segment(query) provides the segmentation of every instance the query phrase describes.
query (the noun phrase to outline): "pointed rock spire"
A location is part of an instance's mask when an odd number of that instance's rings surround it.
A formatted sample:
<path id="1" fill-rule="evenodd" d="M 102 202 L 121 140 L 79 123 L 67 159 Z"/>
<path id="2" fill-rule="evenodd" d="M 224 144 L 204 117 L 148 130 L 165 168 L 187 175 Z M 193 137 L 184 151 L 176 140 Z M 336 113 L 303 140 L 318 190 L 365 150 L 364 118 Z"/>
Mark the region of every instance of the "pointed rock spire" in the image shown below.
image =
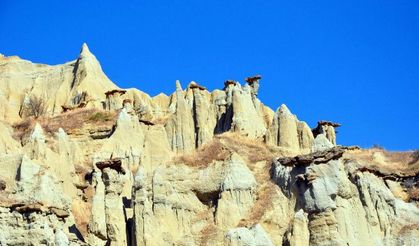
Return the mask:
<path id="1" fill-rule="evenodd" d="M 292 114 L 288 108 L 285 104 L 282 104 L 278 110 L 278 112 L 279 112 L 285 115 L 292 115 Z"/>
<path id="2" fill-rule="evenodd" d="M 30 136 L 30 141 L 33 142 L 37 141 L 41 143 L 45 143 L 45 137 L 44 132 L 40 124 L 38 122 L 36 123 L 31 135 Z"/>
<path id="3" fill-rule="evenodd" d="M 86 43 L 83 43 L 80 53 L 80 58 L 91 56 L 93 55 L 90 51 Z"/>
<path id="4" fill-rule="evenodd" d="M 182 89 L 181 84 L 179 80 L 176 80 L 176 91 L 182 91 Z"/>

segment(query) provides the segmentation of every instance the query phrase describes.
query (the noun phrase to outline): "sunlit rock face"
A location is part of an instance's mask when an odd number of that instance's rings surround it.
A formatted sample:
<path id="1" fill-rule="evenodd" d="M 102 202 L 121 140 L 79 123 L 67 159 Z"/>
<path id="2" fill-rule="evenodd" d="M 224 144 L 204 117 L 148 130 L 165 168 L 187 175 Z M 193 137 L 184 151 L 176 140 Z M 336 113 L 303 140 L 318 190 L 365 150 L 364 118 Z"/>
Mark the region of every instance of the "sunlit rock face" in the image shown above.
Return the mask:
<path id="1" fill-rule="evenodd" d="M 137 89 L 121 89 L 107 78 L 96 58 L 84 43 L 77 60 L 53 66 L 32 63 L 17 57 L 0 56 L 0 194 L 0 245 L 294 245 L 415 245 L 418 238 L 419 211 L 417 205 L 417 152 L 392 153 L 377 149 L 366 150 L 338 145 L 336 129 L 340 124 L 322 120 L 311 129 L 305 122 L 301 121 L 283 104 L 275 112 L 258 99 L 259 89 L 263 84 L 262 75 L 246 77 L 246 84 L 227 79 L 222 88 L 211 92 L 196 82 L 190 82 L 185 88 L 177 81 L 174 93 L 168 96 L 163 94 L 152 97 Z"/>

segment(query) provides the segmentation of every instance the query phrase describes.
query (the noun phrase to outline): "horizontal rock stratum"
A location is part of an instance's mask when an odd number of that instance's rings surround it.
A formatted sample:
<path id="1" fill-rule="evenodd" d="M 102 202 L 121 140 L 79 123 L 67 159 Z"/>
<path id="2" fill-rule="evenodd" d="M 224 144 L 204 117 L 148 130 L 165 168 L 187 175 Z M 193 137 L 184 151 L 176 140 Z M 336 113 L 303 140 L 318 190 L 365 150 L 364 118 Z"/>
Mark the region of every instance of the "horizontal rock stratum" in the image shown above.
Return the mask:
<path id="1" fill-rule="evenodd" d="M 152 97 L 137 89 L 121 89 L 104 74 L 97 59 L 84 44 L 77 60 L 54 66 L 33 63 L 14 56 L 0 56 L 0 245 L 233 245 L 289 245 L 293 246 L 316 245 L 416 245 L 419 240 L 418 178 L 419 152 L 389 152 L 382 149 L 362 149 L 352 146 L 337 145 L 335 130 L 340 124 L 319 119 L 318 125 L 311 128 L 282 104 L 275 112 L 257 98 L 262 75 L 250 76 L 243 85 L 239 81 L 227 80 L 221 89 L 210 92 L 202 85 L 192 82 L 184 89 L 178 80 L 174 93 L 169 96 L 162 94 Z"/>

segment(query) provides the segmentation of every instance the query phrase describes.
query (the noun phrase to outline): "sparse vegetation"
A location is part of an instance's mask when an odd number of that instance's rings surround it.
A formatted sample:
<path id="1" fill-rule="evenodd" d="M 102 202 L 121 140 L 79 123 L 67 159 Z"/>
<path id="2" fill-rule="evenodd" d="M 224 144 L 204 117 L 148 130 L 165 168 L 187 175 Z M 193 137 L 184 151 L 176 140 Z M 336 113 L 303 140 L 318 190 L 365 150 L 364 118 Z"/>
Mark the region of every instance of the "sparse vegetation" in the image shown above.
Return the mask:
<path id="1" fill-rule="evenodd" d="M 412 187 L 411 189 L 407 189 L 409 190 L 407 191 L 410 199 L 412 201 L 419 201 L 419 188 L 417 187 Z"/>
<path id="2" fill-rule="evenodd" d="M 280 199 L 277 197 L 275 197 L 275 190 L 278 189 L 278 186 L 268 179 L 259 189 L 257 193 L 257 198 L 252 208 L 247 216 L 239 222 L 238 227 L 244 227 L 252 226 L 261 222 L 262 218 L 266 211 L 273 208 L 273 199 Z"/>
<path id="3" fill-rule="evenodd" d="M 388 174 L 397 173 L 402 175 L 407 176 L 415 175 L 419 170 L 419 159 L 415 159 L 415 155 L 413 151 L 399 152 L 388 151 L 381 149 L 363 149 L 347 152 L 343 155 L 348 159 L 352 159 L 357 161 L 361 164 L 373 169 L 379 169 L 380 173 Z"/>
<path id="4" fill-rule="evenodd" d="M 237 133 L 229 133 L 231 132 L 220 135 L 228 148 L 242 156 L 247 158 L 249 162 L 253 163 L 261 161 L 270 161 L 275 156 L 279 155 L 281 153 L 276 153 L 276 151 L 267 146 L 263 141 L 243 136 Z"/>
<path id="5" fill-rule="evenodd" d="M 52 136 L 61 128 L 68 133 L 72 131 L 80 129 L 87 123 L 93 123 L 98 127 L 102 126 L 113 125 L 116 120 L 117 112 L 98 111 L 95 109 L 79 109 L 51 117 L 40 117 L 36 119 L 33 117 L 26 118 L 19 122 L 13 125 L 14 131 L 14 137 L 19 140 L 21 140 L 28 134 L 32 131 L 37 121 L 41 125 L 44 130 L 46 134 L 48 134 Z"/>
<path id="6" fill-rule="evenodd" d="M 209 164 L 214 161 L 223 161 L 230 157 L 231 153 L 234 152 L 245 158 L 252 164 L 262 161 L 270 161 L 275 156 L 281 155 L 281 154 L 270 148 L 261 141 L 249 138 L 236 133 L 227 132 L 216 136 L 209 142 L 202 146 L 192 153 L 188 153 L 180 155 L 175 158 L 175 163 L 182 163 L 190 166 L 202 168 L 206 167 Z"/>
<path id="7" fill-rule="evenodd" d="M 415 163 L 419 161 L 419 150 L 415 150 L 412 154 L 411 156 L 412 160 L 409 164 L 411 164 Z"/>
<path id="8" fill-rule="evenodd" d="M 47 105 L 46 101 L 44 97 L 33 95 L 31 95 L 28 100 L 24 101 L 23 104 L 22 108 L 20 113 L 22 117 L 33 117 L 36 119 L 40 117 L 45 115 L 47 112 Z"/>
<path id="9" fill-rule="evenodd" d="M 95 112 L 91 114 L 88 120 L 94 122 L 105 122 L 110 121 L 114 119 L 114 114 L 113 116 L 110 112 L 104 111 L 98 111 L 100 112 Z"/>
<path id="10" fill-rule="evenodd" d="M 221 142 L 220 137 L 214 137 L 214 139 L 208 143 L 204 145 L 192 153 L 187 153 L 179 156 L 175 158 L 175 162 L 184 164 L 200 168 L 203 168 L 215 160 L 222 161 L 226 159 L 230 156 L 230 152 Z"/>

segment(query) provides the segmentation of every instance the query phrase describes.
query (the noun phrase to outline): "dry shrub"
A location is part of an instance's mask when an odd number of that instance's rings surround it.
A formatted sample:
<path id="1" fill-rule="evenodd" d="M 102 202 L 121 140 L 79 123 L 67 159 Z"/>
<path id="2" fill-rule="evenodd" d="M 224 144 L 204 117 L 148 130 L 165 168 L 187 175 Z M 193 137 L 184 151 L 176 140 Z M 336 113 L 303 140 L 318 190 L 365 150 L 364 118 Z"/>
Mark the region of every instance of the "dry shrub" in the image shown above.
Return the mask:
<path id="1" fill-rule="evenodd" d="M 114 119 L 114 115 L 110 114 L 110 112 L 106 111 L 100 111 L 91 114 L 88 120 L 92 122 L 105 122 L 112 121 Z"/>
<path id="2" fill-rule="evenodd" d="M 411 155 L 412 161 L 408 164 L 410 164 L 414 163 L 419 162 L 419 150 L 415 150 Z"/>
<path id="3" fill-rule="evenodd" d="M 411 201 L 419 201 L 419 188 L 417 187 L 413 187 L 409 189 L 408 188 L 407 192 Z"/>
<path id="4" fill-rule="evenodd" d="M 182 163 L 190 166 L 202 168 L 206 167 L 209 164 L 214 161 L 223 161 L 230 157 L 231 153 L 234 152 L 245 158 L 252 164 L 263 161 L 271 161 L 274 156 L 279 155 L 275 151 L 270 149 L 267 145 L 260 140 L 257 140 L 243 136 L 237 133 L 232 133 L 228 132 L 216 136 L 209 142 L 205 144 L 192 153 L 187 153 L 180 155 L 175 158 L 175 163 Z"/>
<path id="5" fill-rule="evenodd" d="M 226 160 L 230 155 L 230 151 L 222 144 L 219 137 L 214 137 L 210 142 L 202 146 L 195 151 L 191 153 L 186 153 L 179 156 L 175 157 L 175 163 L 182 163 L 193 167 L 204 168 L 208 166 L 212 162 L 217 160 L 222 161 Z"/>
<path id="6" fill-rule="evenodd" d="M 101 126 L 112 125 L 115 123 L 117 114 L 116 112 L 106 111 L 102 111 L 95 109 L 80 109 L 68 112 L 52 117 L 41 117 L 37 119 L 33 117 L 26 118 L 19 122 L 13 125 L 14 131 L 14 137 L 20 140 L 32 131 L 37 121 L 40 124 L 44 130 L 47 135 L 53 136 L 61 127 L 66 133 L 70 132 L 75 129 L 79 129 L 83 127 L 85 123 L 90 123 L 95 125 L 99 127 Z"/>
<path id="7" fill-rule="evenodd" d="M 24 105 L 21 110 L 20 115 L 24 117 L 33 117 L 36 119 L 40 117 L 45 115 L 47 112 L 47 104 L 45 98 L 40 96 L 32 95 L 31 94 L 28 101 L 24 103 Z"/>
<path id="8" fill-rule="evenodd" d="M 243 219 L 239 222 L 238 227 L 247 227 L 252 226 L 260 222 L 262 218 L 266 211 L 273 208 L 273 202 L 275 191 L 279 187 L 270 180 L 268 181 L 261 185 L 261 186 L 257 193 L 257 197 L 255 202 L 248 215 Z"/>
<path id="9" fill-rule="evenodd" d="M 406 225 L 401 228 L 398 233 L 398 235 L 402 236 L 403 235 L 410 233 L 412 231 L 416 231 L 418 229 L 418 225 L 416 224 L 409 224 L 411 225 Z"/>
<path id="10" fill-rule="evenodd" d="M 17 139 L 18 140 L 22 140 L 24 136 L 25 136 L 30 132 L 31 132 L 34 127 L 36 121 L 31 117 L 29 118 L 23 119 L 23 120 L 13 125 L 13 130 L 14 130 L 13 134 L 13 138 Z"/>
<path id="11" fill-rule="evenodd" d="M 228 132 L 221 135 L 220 136 L 227 147 L 241 156 L 246 157 L 249 161 L 249 162 L 253 163 L 261 161 L 270 161 L 276 155 L 274 151 L 267 146 L 261 139 L 255 139 L 243 136 L 237 133 Z"/>

